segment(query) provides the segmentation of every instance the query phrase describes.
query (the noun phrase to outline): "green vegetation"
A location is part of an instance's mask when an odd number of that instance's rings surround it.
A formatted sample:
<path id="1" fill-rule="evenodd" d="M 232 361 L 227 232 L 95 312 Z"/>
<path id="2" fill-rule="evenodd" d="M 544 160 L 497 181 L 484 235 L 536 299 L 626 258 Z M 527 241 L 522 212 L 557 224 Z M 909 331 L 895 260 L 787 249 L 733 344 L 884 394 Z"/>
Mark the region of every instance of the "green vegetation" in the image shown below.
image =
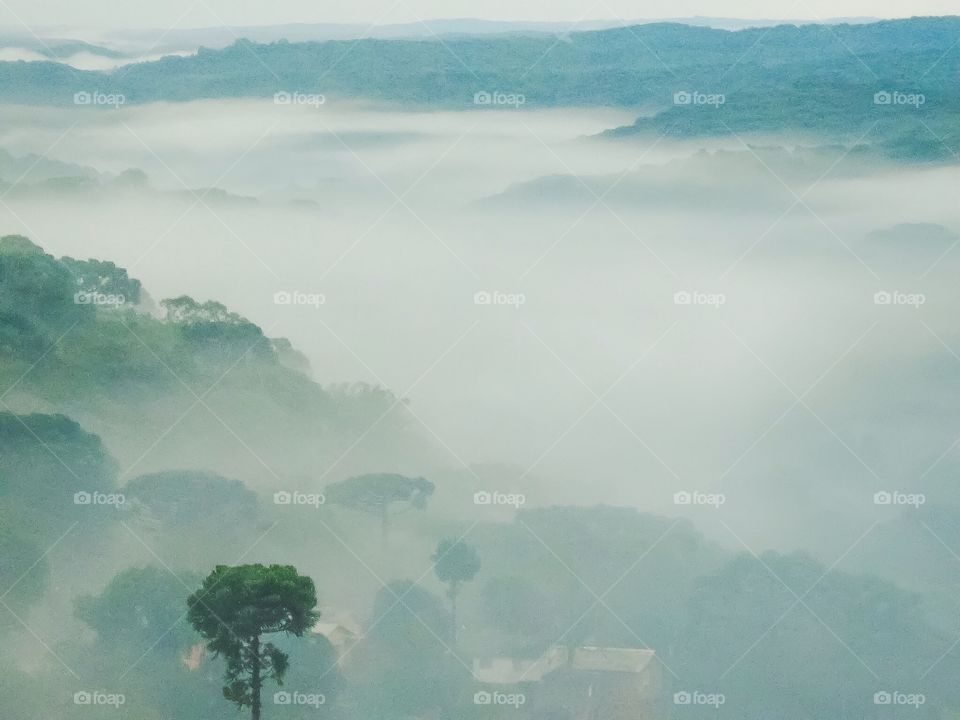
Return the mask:
<path id="1" fill-rule="evenodd" d="M 223 50 L 203 49 L 194 57 L 173 57 L 135 65 L 119 75 L 78 71 L 51 63 L 0 63 L 0 97 L 12 102 L 68 105 L 79 85 L 124 94 L 128 102 L 179 101 L 217 97 L 269 97 L 279 91 L 325 94 L 330 99 L 359 97 L 430 108 L 473 108 L 474 93 L 496 91 L 524 95 L 526 108 L 608 106 L 653 108 L 655 114 L 613 134 L 670 134 L 686 137 L 753 133 L 813 133 L 853 142 L 876 124 L 869 140 L 882 146 L 887 157 L 902 161 L 921 162 L 951 160 L 960 148 L 960 96 L 956 92 L 960 55 L 953 51 L 960 24 L 957 17 L 893 20 L 864 24 L 782 26 L 731 31 L 665 23 L 569 34 L 560 40 L 550 35 L 508 35 L 427 40 L 372 40 L 258 44 L 244 39 Z M 725 103 L 718 107 L 674 106 L 673 97 L 679 92 L 725 95 Z M 877 92 L 922 94 L 925 101 L 921 107 L 874 104 Z"/>
<path id="2" fill-rule="evenodd" d="M 268 567 L 257 564 L 233 567 L 219 566 L 204 580 L 201 587 L 188 600 L 190 622 L 206 641 L 209 650 L 226 661 L 224 697 L 240 707 L 250 707 L 252 720 L 260 720 L 262 704 L 261 691 L 265 681 L 273 680 L 282 685 L 290 657 L 273 643 L 261 641 L 264 634 L 283 633 L 300 637 L 313 625 L 319 615 L 314 611 L 317 601 L 313 580 L 300 576 L 292 566 L 272 565 Z"/>
<path id="3" fill-rule="evenodd" d="M 475 549 L 461 540 L 451 539 L 446 539 L 440 541 L 432 558 L 435 572 L 439 580 L 447 585 L 447 593 L 451 606 L 451 628 L 450 633 L 451 645 L 456 649 L 457 637 L 457 600 L 464 583 L 471 581 L 479 571 L 481 567 L 481 561 Z"/>

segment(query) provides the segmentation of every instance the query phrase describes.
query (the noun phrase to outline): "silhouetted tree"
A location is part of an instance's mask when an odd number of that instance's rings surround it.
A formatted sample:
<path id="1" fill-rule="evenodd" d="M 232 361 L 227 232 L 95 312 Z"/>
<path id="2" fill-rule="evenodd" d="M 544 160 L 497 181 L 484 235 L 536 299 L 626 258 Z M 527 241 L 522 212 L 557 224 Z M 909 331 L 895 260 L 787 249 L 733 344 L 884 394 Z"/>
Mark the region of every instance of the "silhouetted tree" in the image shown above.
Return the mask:
<path id="1" fill-rule="evenodd" d="M 464 582 L 472 580 L 481 567 L 481 561 L 475 549 L 461 540 L 444 539 L 438 545 L 433 557 L 435 573 L 440 580 L 447 585 L 447 595 L 451 603 L 451 641 L 455 650 L 457 637 L 457 598 Z"/>
<path id="2" fill-rule="evenodd" d="M 385 548 L 389 531 L 390 510 L 393 505 L 406 504 L 413 509 L 424 509 L 435 488 L 433 483 L 421 477 L 413 478 L 391 473 L 377 473 L 355 476 L 340 482 L 329 485 L 326 490 L 326 499 L 331 502 L 379 516 L 381 526 L 381 542 Z"/>

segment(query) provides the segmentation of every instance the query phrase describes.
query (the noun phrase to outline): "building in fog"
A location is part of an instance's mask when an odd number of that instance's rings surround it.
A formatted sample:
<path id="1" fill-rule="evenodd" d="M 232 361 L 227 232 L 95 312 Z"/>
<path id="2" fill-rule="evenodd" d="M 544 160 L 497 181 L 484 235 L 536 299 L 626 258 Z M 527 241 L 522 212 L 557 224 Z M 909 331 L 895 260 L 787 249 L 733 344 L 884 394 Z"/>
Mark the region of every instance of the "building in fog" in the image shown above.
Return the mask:
<path id="1" fill-rule="evenodd" d="M 475 697 L 477 703 L 514 703 L 522 716 L 541 720 L 659 720 L 666 717 L 662 671 L 653 650 L 594 647 L 569 648 L 554 645 L 537 659 L 521 659 L 502 657 L 474 660 L 473 677 L 481 685 Z"/>

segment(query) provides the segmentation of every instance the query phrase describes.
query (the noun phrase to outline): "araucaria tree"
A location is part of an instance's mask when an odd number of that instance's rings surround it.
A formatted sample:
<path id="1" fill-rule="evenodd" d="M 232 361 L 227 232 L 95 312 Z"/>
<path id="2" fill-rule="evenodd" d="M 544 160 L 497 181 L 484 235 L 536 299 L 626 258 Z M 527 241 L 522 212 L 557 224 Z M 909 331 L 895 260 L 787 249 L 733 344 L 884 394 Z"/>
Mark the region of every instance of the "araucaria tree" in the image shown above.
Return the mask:
<path id="1" fill-rule="evenodd" d="M 288 656 L 270 642 L 263 642 L 262 635 L 284 632 L 299 637 L 315 623 L 319 615 L 314 609 L 317 603 L 315 588 L 311 578 L 299 575 L 293 566 L 255 564 L 236 566 L 218 566 L 203 582 L 201 587 L 188 598 L 188 617 L 192 625 L 206 640 L 208 649 L 216 656 L 222 656 L 226 663 L 224 697 L 241 707 L 251 707 L 252 720 L 259 720 L 261 716 L 261 691 L 264 681 L 271 679 L 281 684 L 288 665 Z"/>
<path id="2" fill-rule="evenodd" d="M 381 544 L 386 547 L 389 530 L 391 507 L 404 504 L 413 509 L 424 509 L 435 488 L 433 483 L 421 477 L 408 477 L 393 473 L 375 473 L 351 477 L 345 480 L 329 485 L 326 490 L 326 499 L 331 502 L 375 515 L 381 520 Z"/>
<path id="3" fill-rule="evenodd" d="M 440 581 L 447 585 L 447 595 L 451 603 L 451 643 L 455 649 L 457 638 L 457 599 L 463 584 L 473 579 L 481 567 L 481 561 L 475 549 L 461 540 L 444 539 L 440 542 L 432 558 L 436 575 Z"/>

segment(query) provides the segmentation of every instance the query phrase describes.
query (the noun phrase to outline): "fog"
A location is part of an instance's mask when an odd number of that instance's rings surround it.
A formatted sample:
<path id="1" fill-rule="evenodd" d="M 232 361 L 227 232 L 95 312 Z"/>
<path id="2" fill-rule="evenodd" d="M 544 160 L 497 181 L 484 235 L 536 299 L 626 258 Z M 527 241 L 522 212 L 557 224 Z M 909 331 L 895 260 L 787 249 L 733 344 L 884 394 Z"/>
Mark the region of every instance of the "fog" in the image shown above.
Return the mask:
<path id="1" fill-rule="evenodd" d="M 525 493 L 529 505 L 621 503 L 659 514 L 692 516 L 698 528 L 726 546 L 813 550 L 831 563 L 870 525 L 875 491 L 911 489 L 954 440 L 953 410 L 936 419 L 882 391 L 895 383 L 922 401 L 940 401 L 960 373 L 952 280 L 957 267 L 956 168 L 907 169 L 852 160 L 839 148 L 805 150 L 803 138 L 724 139 L 706 147 L 659 138 L 612 141 L 595 137 L 606 129 L 631 122 L 636 113 L 617 110 L 519 110 L 430 113 L 331 101 L 313 106 L 285 106 L 266 101 L 201 102 L 85 111 L 4 107 L 0 147 L 39 156 L 0 209 L 4 233 L 22 233 L 56 256 L 107 258 L 128 269 L 156 300 L 181 295 L 218 300 L 306 354 L 317 382 L 362 381 L 385 386 L 408 400 L 415 426 L 453 474 L 467 480 L 483 466 L 496 465 L 500 490 Z M 96 186 L 60 190 L 32 181 L 50 159 L 100 172 Z M 722 509 L 676 506 L 675 491 L 724 493 Z M 923 294 L 923 305 L 876 305 L 876 292 Z M 323 296 L 320 305 L 276 305 L 277 291 Z M 884 243 L 869 233 L 913 222 L 944 226 L 903 228 Z M 124 184 L 115 177 L 131 167 L 146 172 L 147 183 Z M 739 198 L 723 204 L 711 199 L 733 188 Z M 494 293 L 493 305 L 475 304 L 477 292 Z M 693 293 L 693 305 L 675 304 L 679 292 Z M 338 477 L 337 467 L 318 473 L 327 482 Z M 933 474 L 955 467 L 949 454 Z M 162 469 L 163 459 L 146 457 L 143 464 Z M 111 447 L 117 457 L 140 454 Z"/>

